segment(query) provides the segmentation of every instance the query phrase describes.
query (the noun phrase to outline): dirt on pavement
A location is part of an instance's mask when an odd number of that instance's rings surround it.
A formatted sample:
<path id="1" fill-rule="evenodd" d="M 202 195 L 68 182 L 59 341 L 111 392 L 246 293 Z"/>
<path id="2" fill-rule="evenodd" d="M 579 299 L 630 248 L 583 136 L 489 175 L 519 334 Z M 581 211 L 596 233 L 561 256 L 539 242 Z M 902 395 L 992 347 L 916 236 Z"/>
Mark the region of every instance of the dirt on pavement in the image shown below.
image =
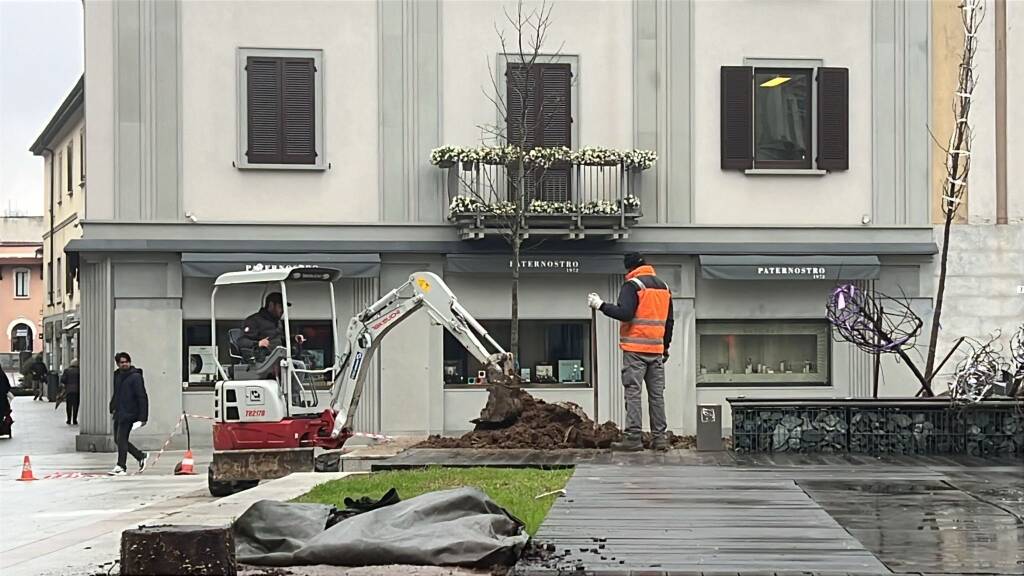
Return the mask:
<path id="1" fill-rule="evenodd" d="M 608 448 L 612 443 L 621 439 L 623 433 L 614 422 L 608 421 L 597 426 L 578 405 L 566 402 L 552 404 L 536 398 L 520 388 L 523 410 L 517 421 L 509 427 L 498 429 L 489 429 L 485 426 L 478 426 L 475 430 L 456 438 L 433 435 L 413 448 L 539 449 L 546 450 L 581 448 Z M 669 437 L 673 448 L 691 448 L 695 443 L 695 438 L 686 436 L 675 436 L 670 433 Z M 644 434 L 644 444 L 649 448 L 651 439 L 650 434 Z"/>
<path id="2" fill-rule="evenodd" d="M 386 575 L 405 576 L 490 576 L 495 572 L 489 569 L 475 569 L 451 567 L 396 565 L 360 567 L 344 567 L 320 565 L 304 566 L 296 566 L 284 568 L 269 568 L 244 565 L 239 565 L 238 576 L 382 576 Z"/>

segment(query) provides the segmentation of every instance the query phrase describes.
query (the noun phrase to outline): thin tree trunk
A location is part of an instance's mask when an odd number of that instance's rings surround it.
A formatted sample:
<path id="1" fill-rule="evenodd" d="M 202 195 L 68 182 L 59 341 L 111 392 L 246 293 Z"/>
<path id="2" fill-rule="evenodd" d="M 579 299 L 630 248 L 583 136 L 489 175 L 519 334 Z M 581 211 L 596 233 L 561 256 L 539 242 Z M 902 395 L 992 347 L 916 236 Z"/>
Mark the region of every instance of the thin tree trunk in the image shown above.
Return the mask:
<path id="1" fill-rule="evenodd" d="M 519 294 L 520 260 L 521 240 L 517 233 L 513 238 L 512 247 L 513 256 L 511 308 L 511 325 L 510 350 L 516 362 L 516 366 L 518 369 L 519 355 Z"/>
<path id="2" fill-rule="evenodd" d="M 880 372 L 880 362 L 881 354 L 877 347 L 874 354 L 873 377 L 873 398 L 876 399 L 878 398 Z M 883 308 L 879 305 L 879 311 L 875 321 L 877 327 L 882 326 L 882 318 L 884 313 Z M 880 340 L 876 333 L 876 343 Z"/>
<path id="3" fill-rule="evenodd" d="M 955 211 L 949 210 L 946 215 L 944 226 L 942 250 L 940 260 L 940 272 L 930 334 L 928 356 L 925 371 L 926 378 L 930 381 L 934 378 L 934 369 L 942 308 L 943 306 L 948 264 L 948 251 L 952 221 L 955 215 Z M 921 390 L 928 396 L 934 396 L 929 387 L 925 386 Z"/>

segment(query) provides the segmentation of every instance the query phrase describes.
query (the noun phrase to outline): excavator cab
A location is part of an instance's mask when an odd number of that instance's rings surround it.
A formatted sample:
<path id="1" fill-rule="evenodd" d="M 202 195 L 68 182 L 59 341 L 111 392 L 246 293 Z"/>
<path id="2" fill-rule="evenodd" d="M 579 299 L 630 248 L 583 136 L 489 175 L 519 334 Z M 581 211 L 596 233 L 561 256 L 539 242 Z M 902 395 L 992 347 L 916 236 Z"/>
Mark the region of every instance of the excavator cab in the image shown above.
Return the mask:
<path id="1" fill-rule="evenodd" d="M 305 267 L 227 273 L 216 279 L 211 297 L 211 333 L 216 351 L 216 294 L 229 286 L 258 284 L 273 285 L 288 302 L 288 286 L 297 282 L 324 285 L 329 297 L 334 356 L 324 367 L 310 368 L 295 354 L 287 305 L 283 317 L 285 344 L 271 350 L 265 358 L 250 359 L 238 347 L 238 332 L 229 333 L 230 364 L 225 368 L 218 359 L 213 431 L 214 455 L 209 478 L 211 493 L 219 496 L 262 479 L 276 478 L 292 472 L 313 470 L 313 449 L 338 449 L 354 434 L 353 421 L 372 358 L 386 334 L 410 315 L 422 310 L 457 339 L 484 366 L 489 397 L 478 418 L 472 421 L 482 428 L 506 427 L 516 420 L 523 408 L 513 359 L 463 307 L 441 278 L 429 272 L 418 272 L 350 320 L 342 341 L 338 330 L 334 285 L 342 275 L 336 269 Z"/>

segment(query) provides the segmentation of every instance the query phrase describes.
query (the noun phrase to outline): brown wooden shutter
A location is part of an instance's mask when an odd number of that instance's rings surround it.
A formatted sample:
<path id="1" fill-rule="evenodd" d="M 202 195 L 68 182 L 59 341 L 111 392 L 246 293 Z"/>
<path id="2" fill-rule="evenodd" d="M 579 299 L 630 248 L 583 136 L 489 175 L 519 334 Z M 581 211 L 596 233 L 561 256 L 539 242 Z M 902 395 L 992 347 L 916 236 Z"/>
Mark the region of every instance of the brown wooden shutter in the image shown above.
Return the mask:
<path id="1" fill-rule="evenodd" d="M 536 81 L 537 69 L 535 65 L 531 72 L 529 82 L 527 78 L 527 65 L 509 63 L 506 72 L 506 116 L 508 144 L 522 147 L 528 149 L 538 145 L 536 137 L 537 119 L 537 107 L 536 103 L 539 92 Z"/>
<path id="2" fill-rule="evenodd" d="M 721 71 L 721 168 L 743 170 L 753 168 L 753 68 L 746 66 L 722 66 Z"/>
<path id="3" fill-rule="evenodd" d="M 847 68 L 821 67 L 817 72 L 818 105 L 817 160 L 817 168 L 821 170 L 847 170 L 849 166 L 849 72 Z"/>
<path id="4" fill-rule="evenodd" d="M 315 164 L 317 155 L 316 146 L 315 65 L 313 58 L 283 58 L 282 108 L 283 112 L 282 133 L 282 164 Z"/>
<path id="5" fill-rule="evenodd" d="M 281 89 L 282 83 L 282 63 L 280 58 L 248 57 L 246 67 L 247 87 L 247 159 L 250 164 L 265 164 L 282 163 L 281 131 L 282 127 Z"/>
<path id="6" fill-rule="evenodd" d="M 550 147 L 562 146 L 571 147 L 571 92 L 572 76 L 570 64 L 548 64 L 542 66 L 539 71 L 541 75 L 540 98 L 542 112 L 541 133 L 541 146 Z"/>
<path id="7" fill-rule="evenodd" d="M 571 146 L 571 131 L 572 127 L 571 102 L 572 73 L 570 64 L 534 64 L 530 66 L 520 63 L 509 63 L 506 69 L 506 98 L 507 136 L 509 144 L 521 146 L 525 148 Z M 545 170 L 537 168 L 531 170 L 525 182 L 527 197 L 553 201 L 567 201 L 571 199 L 571 168 L 567 166 L 557 166 Z"/>
<path id="8" fill-rule="evenodd" d="M 567 64 L 544 64 L 539 69 L 541 78 L 539 96 L 541 117 L 539 129 L 540 145 L 546 147 L 571 147 L 571 91 L 572 79 L 571 66 Z M 540 182 L 540 189 L 538 195 L 541 199 L 549 201 L 571 201 L 570 183 L 571 179 L 571 166 L 556 166 L 544 170 Z"/>
<path id="9" fill-rule="evenodd" d="M 68 142 L 66 159 L 67 165 L 67 171 L 66 190 L 70 196 L 73 192 L 73 161 L 74 157 L 73 150 L 74 150 L 73 141 Z"/>
<path id="10" fill-rule="evenodd" d="M 86 173 L 85 169 L 86 165 L 85 147 L 86 143 L 85 137 L 85 133 L 84 128 L 80 133 L 79 159 L 80 161 L 80 180 L 84 182 Z"/>

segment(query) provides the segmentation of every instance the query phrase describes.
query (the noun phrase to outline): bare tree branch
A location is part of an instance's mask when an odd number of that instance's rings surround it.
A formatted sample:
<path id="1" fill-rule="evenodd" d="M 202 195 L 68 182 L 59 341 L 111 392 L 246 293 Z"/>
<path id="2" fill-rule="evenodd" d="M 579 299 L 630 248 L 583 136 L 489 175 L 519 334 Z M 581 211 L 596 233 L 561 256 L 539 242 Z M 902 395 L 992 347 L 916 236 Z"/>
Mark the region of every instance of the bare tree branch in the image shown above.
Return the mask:
<path id="1" fill-rule="evenodd" d="M 973 94 L 977 83 L 974 67 L 974 60 L 978 46 L 978 33 L 985 14 L 985 0 L 962 0 L 960 7 L 964 37 L 958 73 L 957 87 L 953 99 L 954 128 L 945 151 L 946 157 L 946 179 L 942 186 L 941 206 L 944 214 L 943 240 L 940 261 L 940 271 L 931 327 L 925 375 L 930 382 L 935 377 L 935 363 L 948 267 L 948 254 L 951 226 L 965 199 L 968 178 L 970 171 L 973 136 L 969 119 Z"/>

